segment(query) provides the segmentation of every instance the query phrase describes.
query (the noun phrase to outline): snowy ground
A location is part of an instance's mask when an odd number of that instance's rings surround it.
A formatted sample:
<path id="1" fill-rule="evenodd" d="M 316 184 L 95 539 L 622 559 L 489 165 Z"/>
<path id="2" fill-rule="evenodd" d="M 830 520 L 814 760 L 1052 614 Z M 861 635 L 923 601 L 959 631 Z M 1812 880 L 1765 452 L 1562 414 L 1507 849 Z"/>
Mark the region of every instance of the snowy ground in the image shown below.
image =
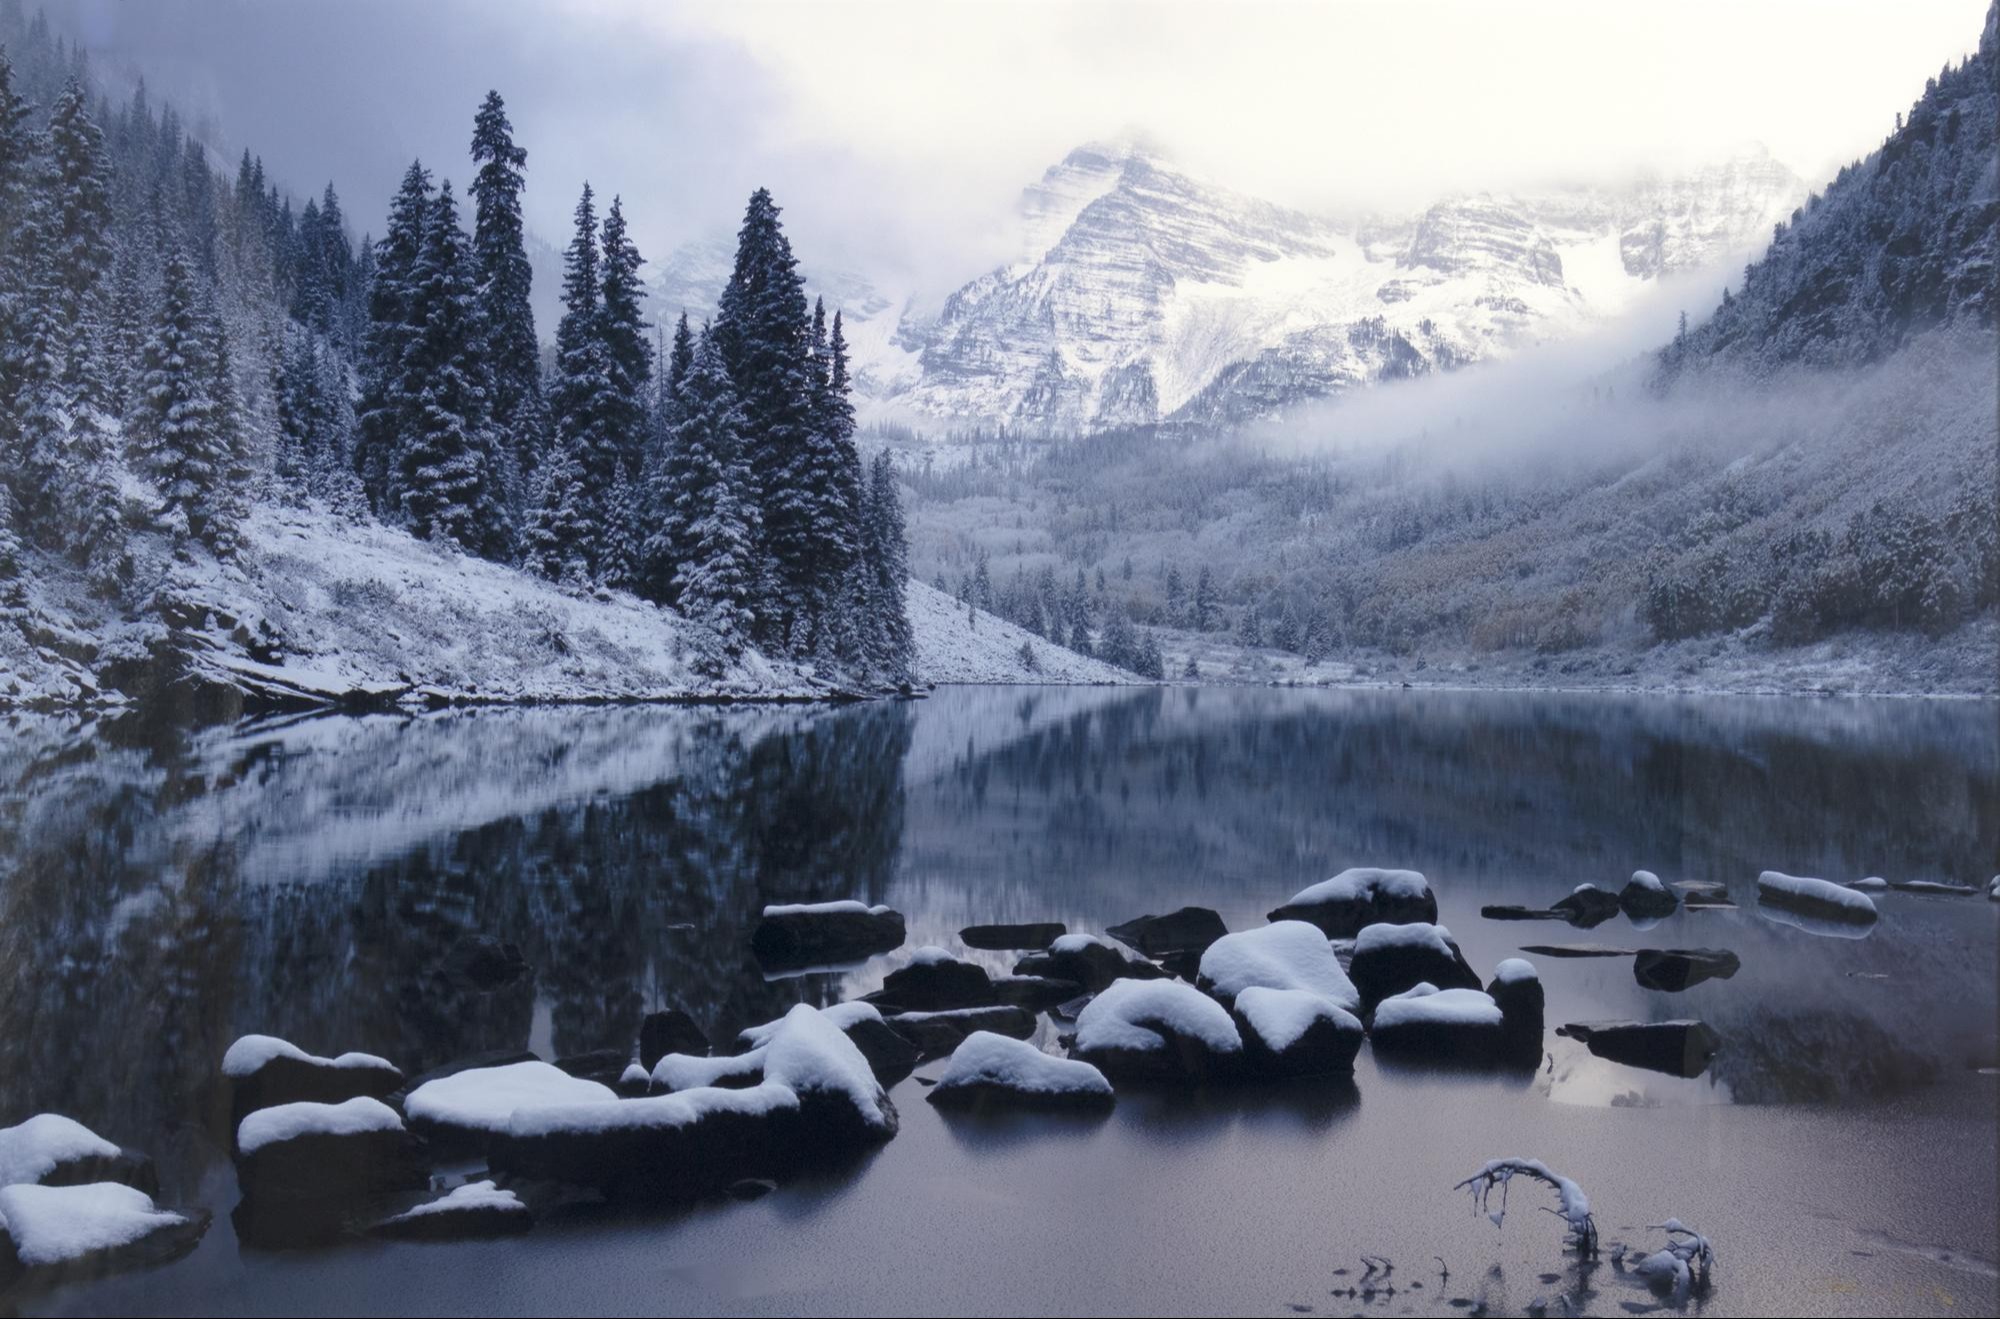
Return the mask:
<path id="1" fill-rule="evenodd" d="M 705 635 L 685 618 L 619 591 L 574 591 L 374 524 L 358 525 L 319 510 L 263 507 L 249 516 L 239 557 L 223 564 L 202 554 L 153 566 L 156 607 L 127 618 L 91 595 L 68 565 L 45 562 L 31 578 L 28 606 L 19 620 L 0 619 L 0 704 L 120 704 L 110 679 L 173 640 L 187 654 L 196 680 L 285 704 L 540 703 L 613 700 L 812 699 L 837 694 L 840 687 L 802 666 L 747 653 L 712 677 L 697 664 Z M 910 607 L 922 682 L 1118 683 L 1132 676 L 1048 644 L 988 614 L 974 618 L 931 588 L 912 581 Z"/>
<path id="2" fill-rule="evenodd" d="M 952 596 L 912 578 L 908 591 L 908 609 L 916 641 L 918 679 L 931 683 L 1129 684 L 1142 681 L 1128 672 L 1055 645 L 997 616 L 959 604 Z"/>

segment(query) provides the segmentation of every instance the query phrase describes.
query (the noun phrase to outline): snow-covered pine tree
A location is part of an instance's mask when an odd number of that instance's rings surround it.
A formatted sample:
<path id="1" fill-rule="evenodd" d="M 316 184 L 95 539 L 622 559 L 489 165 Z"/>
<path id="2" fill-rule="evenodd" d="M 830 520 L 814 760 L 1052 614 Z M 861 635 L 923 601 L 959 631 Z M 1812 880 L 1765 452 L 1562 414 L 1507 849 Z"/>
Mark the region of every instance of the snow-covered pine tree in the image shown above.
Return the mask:
<path id="1" fill-rule="evenodd" d="M 406 349 L 402 375 L 415 386 L 415 421 L 398 454 L 402 508 L 412 532 L 419 537 L 450 540 L 475 553 L 498 558 L 509 552 L 511 537 L 502 474 L 488 410 L 489 392 L 472 262 L 450 183 L 445 181 L 433 201 L 422 244 L 409 280 L 410 299 L 419 319 Z"/>
<path id="2" fill-rule="evenodd" d="M 387 517 L 402 507 L 397 458 L 403 436 L 412 430 L 415 410 L 414 383 L 404 376 L 406 358 L 418 319 L 410 287 L 432 208 L 430 175 L 418 161 L 410 164 L 392 204 L 385 236 L 376 244 L 354 462 L 372 509 Z"/>
<path id="3" fill-rule="evenodd" d="M 651 363 L 642 303 L 645 293 L 638 272 L 643 260 L 629 235 L 621 200 L 615 197 L 600 227 L 602 279 L 598 321 L 609 382 L 603 397 L 605 437 L 610 446 L 604 475 L 600 578 L 612 584 L 629 585 L 635 581 L 645 531 L 637 481 L 646 461 Z"/>
<path id="4" fill-rule="evenodd" d="M 658 569 L 672 565 L 671 596 L 683 613 L 707 625 L 717 637 L 722 655 L 737 656 L 756 629 L 758 510 L 750 494 L 751 484 L 744 438 L 744 416 L 729 372 L 713 334 L 703 333 L 681 390 L 683 418 L 675 436 L 669 468 L 674 493 L 668 511 L 648 547 L 648 560 Z"/>
<path id="5" fill-rule="evenodd" d="M 573 238 L 565 254 L 564 295 L 565 312 L 558 325 L 556 371 L 551 400 L 557 437 L 576 465 L 582 498 L 575 515 L 587 529 L 583 555 L 593 576 L 606 525 L 606 502 L 617 473 L 621 447 L 610 431 L 612 369 L 602 328 L 602 268 L 593 190 L 586 184 L 575 208 Z"/>
<path id="6" fill-rule="evenodd" d="M 131 440 L 136 464 L 150 476 L 159 493 L 158 525 L 174 537 L 191 537 L 218 545 L 228 534 L 223 484 L 231 461 L 221 410 L 212 392 L 218 376 L 211 358 L 210 331 L 197 300 L 196 277 L 186 256 L 175 249 L 164 266 L 159 310 L 142 352 L 141 388 Z"/>
<path id="7" fill-rule="evenodd" d="M 592 529 L 584 513 L 585 498 L 580 468 L 566 444 L 560 442 L 541 465 L 534 478 L 534 494 L 523 535 L 523 566 L 544 578 L 574 586 L 588 584 L 590 573 L 587 552 Z"/>
<path id="8" fill-rule="evenodd" d="M 914 640 L 905 602 L 908 573 L 906 529 L 894 463 L 887 452 L 877 453 L 871 468 L 866 500 L 864 526 L 866 549 L 862 570 L 867 577 L 866 616 L 871 642 L 870 657 L 876 673 L 892 681 L 908 680 L 914 663 Z"/>
<path id="9" fill-rule="evenodd" d="M 524 480 L 535 471 L 547 442 L 548 417 L 541 387 L 540 351 L 531 307 L 532 271 L 526 254 L 520 202 L 527 153 L 515 143 L 501 96 L 489 90 L 476 115 L 470 154 L 479 167 L 470 190 L 476 207 L 473 247 L 477 269 L 479 300 L 487 330 L 489 368 L 493 377 L 493 422 Z"/>

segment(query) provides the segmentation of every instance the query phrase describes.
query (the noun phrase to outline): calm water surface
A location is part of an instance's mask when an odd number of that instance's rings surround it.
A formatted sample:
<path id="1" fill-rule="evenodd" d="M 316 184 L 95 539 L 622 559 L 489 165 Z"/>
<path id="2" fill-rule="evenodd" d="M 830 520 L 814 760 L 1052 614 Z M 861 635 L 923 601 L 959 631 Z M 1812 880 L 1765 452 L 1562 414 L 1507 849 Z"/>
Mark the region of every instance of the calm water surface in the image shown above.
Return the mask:
<path id="1" fill-rule="evenodd" d="M 0 1122 L 53 1108 L 161 1159 L 166 1199 L 219 1211 L 201 1249 L 178 1264 L 33 1299 L 45 1313 L 1047 1312 L 1464 1313 L 1469 1306 L 1619 1314 L 1653 1306 L 1610 1262 L 1610 1243 L 1659 1244 L 1646 1225 L 1678 1216 L 1712 1237 L 1721 1256 L 1708 1313 L 1993 1313 L 2000 1308 L 2000 1076 L 1995 1076 L 2000 903 L 1890 893 L 1868 938 L 1829 938 L 1757 913 L 1757 871 L 1982 882 L 2000 868 L 2000 736 L 1991 704 L 1403 693 L 956 688 L 923 702 L 826 711 L 615 709 L 320 720 L 189 734 L 24 717 L 0 727 Z M 1104 1121 L 971 1120 L 937 1114 L 914 1079 L 896 1088 L 902 1134 L 858 1171 L 677 1215 L 580 1208 L 505 1244 L 256 1252 L 237 1244 L 218 1059 L 239 1033 L 274 1032 L 318 1053 L 366 1049 L 416 1071 L 480 1049 L 531 1047 L 547 1058 L 628 1044 L 644 1011 L 683 1005 L 719 1039 L 803 1000 L 826 1004 L 873 988 L 907 951 L 848 972 L 766 980 L 746 955 L 763 904 L 860 896 L 904 911 L 914 946 L 982 921 L 1061 920 L 1082 931 L 1195 902 L 1247 927 L 1298 888 L 1354 863 L 1415 867 L 1431 876 L 1442 916 L 1482 974 L 1525 942 L 1730 947 L 1744 970 L 1676 996 L 1638 989 L 1628 960 L 1536 960 L 1550 996 L 1549 1060 L 1533 1078 L 1480 1079 L 1378 1067 L 1364 1048 L 1352 1083 L 1167 1097 L 1127 1094 Z M 1545 905 L 1584 880 L 1615 886 L 1637 868 L 1730 885 L 1740 910 L 1681 913 L 1648 929 L 1488 922 L 1482 904 Z M 1489 1157 L 1541 1156 L 1590 1191 L 1608 1258 L 1580 1271 L 1531 1192 L 1498 1230 L 1450 1188 Z M 1701 1016 L 1725 1041 L 1709 1074 L 1690 1082 L 1603 1063 L 1552 1032 L 1563 1020 Z M 534 974 L 498 987 L 468 983 L 452 953 L 481 935 L 517 944 Z M 1366 1253 L 1396 1264 L 1372 1296 L 1346 1296 Z"/>

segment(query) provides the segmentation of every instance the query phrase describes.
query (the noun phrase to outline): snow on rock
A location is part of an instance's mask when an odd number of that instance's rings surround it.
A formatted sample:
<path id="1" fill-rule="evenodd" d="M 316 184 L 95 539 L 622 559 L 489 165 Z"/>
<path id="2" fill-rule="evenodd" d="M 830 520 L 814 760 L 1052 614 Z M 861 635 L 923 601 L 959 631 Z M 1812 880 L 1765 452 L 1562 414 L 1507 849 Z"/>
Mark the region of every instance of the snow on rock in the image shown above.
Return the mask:
<path id="1" fill-rule="evenodd" d="M 1760 903 L 1787 909 L 1808 915 L 1861 925 L 1872 924 L 1879 916 L 1873 900 L 1855 889 L 1816 878 L 1797 877 L 1774 871 L 1765 871 L 1758 876 L 1757 885 Z"/>
<path id="2" fill-rule="evenodd" d="M 1350 1072 L 1365 1034 L 1360 1019 L 1319 994 L 1306 990 L 1249 986 L 1236 995 L 1232 1011 L 1241 1029 L 1251 1067 L 1260 1072 L 1281 1076 L 1336 1074 Z"/>
<path id="3" fill-rule="evenodd" d="M 1622 910 L 1619 896 L 1590 883 L 1579 884 L 1569 895 L 1553 904 L 1552 909 L 1562 914 L 1574 925 L 1584 928 L 1591 928 L 1617 915 Z"/>
<path id="4" fill-rule="evenodd" d="M 766 1049 L 765 1080 L 788 1088 L 799 1095 L 803 1120 L 827 1128 L 836 1140 L 885 1139 L 897 1133 L 898 1115 L 865 1057 L 837 1023 L 809 1004 L 799 1004 L 789 1011 Z"/>
<path id="5" fill-rule="evenodd" d="M 574 1076 L 542 1061 L 525 1061 L 500 1066 L 471 1068 L 419 1085 L 408 1096 L 403 1107 L 412 1128 L 429 1138 L 455 1144 L 480 1143 L 491 1135 L 508 1129 L 512 1115 L 517 1109 L 615 1099 L 617 1094 L 608 1086 Z"/>
<path id="6" fill-rule="evenodd" d="M 652 1088 L 672 1092 L 706 1088 L 746 1088 L 762 1083 L 765 1049 L 758 1047 L 737 1055 L 703 1056 L 668 1054 L 658 1060 L 649 1077 Z"/>
<path id="7" fill-rule="evenodd" d="M 1621 909 L 1632 919 L 1663 917 L 1674 913 L 1679 907 L 1679 898 L 1655 873 L 1638 869 L 1618 895 Z"/>
<path id="8" fill-rule="evenodd" d="M 253 1033 L 237 1039 L 225 1053 L 221 1069 L 231 1088 L 233 1117 L 240 1122 L 244 1115 L 256 1109 L 298 1102 L 337 1104 L 356 1097 L 383 1098 L 403 1086 L 402 1071 L 386 1060 L 369 1054 L 350 1052 L 331 1058 L 312 1055 L 281 1038 Z"/>
<path id="9" fill-rule="evenodd" d="M 364 1096 L 333 1104 L 302 1101 L 259 1109 L 246 1116 L 237 1128 L 237 1166 L 239 1182 L 247 1200 L 336 1200 L 380 1192 L 423 1188 L 429 1173 L 420 1146 L 395 1111 L 380 1101 Z"/>
<path id="10" fill-rule="evenodd" d="M 907 933 L 902 915 L 884 906 L 871 906 L 851 900 L 766 906 L 750 943 L 759 961 L 770 967 L 790 967 L 855 961 L 900 947 Z"/>
<path id="11" fill-rule="evenodd" d="M 1090 934 L 1074 933 L 1064 935 L 1052 942 L 1045 952 L 1026 956 L 1015 962 L 1015 975 L 1070 981 L 1093 993 L 1119 979 L 1158 979 L 1168 975 L 1165 970 L 1121 943 Z"/>
<path id="12" fill-rule="evenodd" d="M 1287 903 L 1267 914 L 1270 921 L 1305 920 L 1319 927 L 1330 938 L 1352 938 L 1367 924 L 1382 922 L 1433 922 L 1437 915 L 1436 900 L 1425 877 L 1416 871 L 1362 867 L 1349 869 L 1297 892 Z"/>
<path id="13" fill-rule="evenodd" d="M 433 1241 L 479 1239 L 516 1234 L 529 1230 L 535 1221 L 532 1211 L 512 1190 L 500 1188 L 490 1179 L 460 1185 L 446 1194 L 378 1222 L 370 1228 L 371 1235 L 392 1239 Z"/>
<path id="14" fill-rule="evenodd" d="M 924 1060 L 951 1054 L 969 1034 L 982 1031 L 1026 1040 L 1035 1034 L 1037 1022 L 1033 1012 L 1021 1006 L 1006 1004 L 924 1012 L 902 1012 L 886 1017 L 887 1026 L 915 1046 Z"/>
<path id="15" fill-rule="evenodd" d="M 1180 981 L 1120 979 L 1100 991 L 1078 1015 L 1071 1056 L 1093 1064 L 1115 1079 L 1195 1082 L 1231 1073 L 1243 1054 L 1243 1040 L 1228 1011 L 1210 997 Z"/>
<path id="16" fill-rule="evenodd" d="M 1357 935 L 1349 970 L 1364 1007 L 1371 1008 L 1384 999 L 1426 982 L 1441 989 L 1479 989 L 1480 981 L 1465 960 L 1447 928 L 1424 922 L 1401 924 L 1378 923 L 1367 926 Z"/>
<path id="17" fill-rule="evenodd" d="M 189 1213 L 160 1209 L 146 1192 L 120 1183 L 101 1182 L 66 1186 L 46 1186 L 24 1183 L 0 1188 L 0 1248 L 0 1282 L 0 1286 L 14 1280 L 7 1275 L 16 1271 L 48 1281 L 86 1273 L 90 1275 L 176 1259 L 192 1250 L 206 1231 L 209 1216 L 202 1212 Z"/>
<path id="18" fill-rule="evenodd" d="M 892 1086 L 909 1075 L 922 1057 L 916 1048 L 886 1024 L 879 1010 L 869 1002 L 857 1000 L 842 1003 L 822 1010 L 822 1015 L 839 1028 L 860 1051 L 883 1086 Z M 741 1052 L 758 1049 L 767 1045 L 784 1023 L 779 1020 L 744 1029 L 737 1037 L 736 1047 Z"/>
<path id="19" fill-rule="evenodd" d="M 57 1114 L 43 1113 L 0 1131 L 0 1185 L 29 1184 L 69 1186 L 97 1182 L 120 1182 L 150 1194 L 157 1191 L 157 1174 L 150 1157 L 120 1148 L 74 1120 Z"/>
<path id="20" fill-rule="evenodd" d="M 1485 991 L 1502 1013 L 1503 1025 L 1499 1060 L 1511 1066 L 1535 1068 L 1542 1059 L 1545 1022 L 1546 996 L 1535 967 L 1525 959 L 1511 958 L 1501 961 Z"/>
<path id="21" fill-rule="evenodd" d="M 1201 957 L 1197 984 L 1226 1004 L 1234 1003 L 1241 993 L 1252 987 L 1307 991 L 1348 1012 L 1359 1012 L 1362 998 L 1319 927 L 1302 921 L 1283 920 L 1267 926 L 1224 935 L 1209 946 Z"/>
<path id="22" fill-rule="evenodd" d="M 1126 671 L 1056 645 L 986 611 L 969 608 L 932 586 L 912 578 L 907 584 L 906 600 L 916 649 L 915 678 L 932 684 L 1136 684 L 1143 680 Z"/>
<path id="23" fill-rule="evenodd" d="M 1430 1063 L 1477 1067 L 1489 1065 L 1500 1056 L 1503 1042 L 1504 1015 L 1492 996 L 1473 988 L 1440 989 L 1425 982 L 1376 1005 L 1369 1034 L 1377 1055 L 1407 1058 Z"/>
<path id="24" fill-rule="evenodd" d="M 1099 1069 L 1083 1061 L 1055 1057 L 1020 1039 L 979 1030 L 967 1036 L 954 1051 L 940 1079 L 925 1097 L 935 1106 L 957 1108 L 1038 1107 L 1101 1110 L 1110 1108 L 1115 1101 L 1112 1086 Z"/>

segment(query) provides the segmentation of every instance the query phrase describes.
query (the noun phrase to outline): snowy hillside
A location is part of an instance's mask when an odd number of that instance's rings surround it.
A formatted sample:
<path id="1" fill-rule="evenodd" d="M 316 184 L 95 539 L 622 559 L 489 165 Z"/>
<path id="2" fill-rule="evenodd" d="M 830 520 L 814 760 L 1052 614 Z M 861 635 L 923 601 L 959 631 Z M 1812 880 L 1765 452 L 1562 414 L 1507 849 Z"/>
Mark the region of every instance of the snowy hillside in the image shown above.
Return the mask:
<path id="1" fill-rule="evenodd" d="M 425 542 L 377 524 L 358 525 L 324 512 L 262 505 L 247 518 L 237 561 L 223 564 L 198 551 L 162 570 L 156 608 L 134 622 L 93 600 L 75 575 L 53 565 L 34 580 L 26 616 L 17 629 L 0 626 L 0 701 L 27 703 L 96 695 L 111 702 L 165 688 L 228 713 L 241 698 L 262 705 L 371 704 L 457 700 L 542 701 L 823 696 L 829 689 L 796 666 L 769 662 L 752 651 L 709 678 L 696 662 L 706 636 L 681 616 L 618 591 L 571 592 L 519 571 Z"/>
<path id="2" fill-rule="evenodd" d="M 916 644 L 916 676 L 920 681 L 940 684 L 979 683 L 1131 684 L 1141 680 L 1128 672 L 1058 646 L 992 614 L 969 609 L 944 592 L 914 579 L 908 583 L 908 609 Z"/>

